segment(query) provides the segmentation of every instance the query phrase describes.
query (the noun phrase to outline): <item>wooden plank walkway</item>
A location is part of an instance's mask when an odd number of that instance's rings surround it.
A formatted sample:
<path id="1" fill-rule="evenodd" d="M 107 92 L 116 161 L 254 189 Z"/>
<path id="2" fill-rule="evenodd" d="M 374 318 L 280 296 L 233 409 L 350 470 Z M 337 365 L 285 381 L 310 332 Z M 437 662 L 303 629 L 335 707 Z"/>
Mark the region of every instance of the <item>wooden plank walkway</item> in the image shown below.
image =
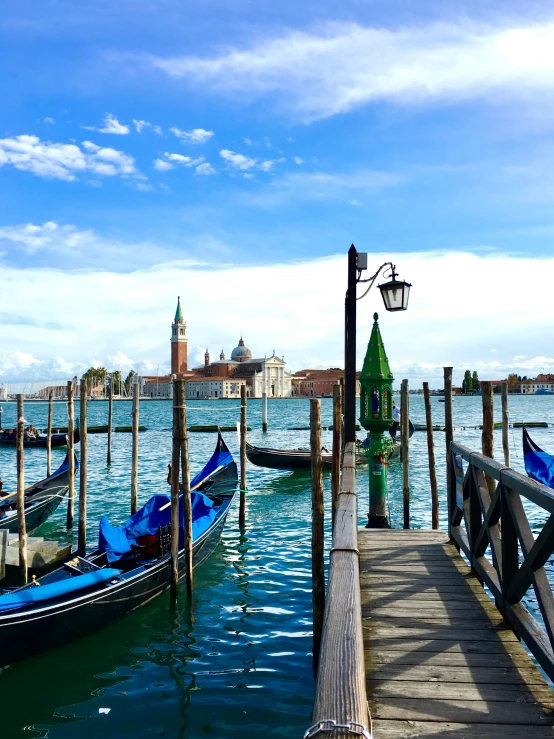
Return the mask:
<path id="1" fill-rule="evenodd" d="M 360 528 L 358 534 L 362 612 L 368 697 L 375 739 L 406 739 L 414 737 L 447 737 L 451 739 L 541 739 L 554 736 L 554 694 L 512 631 L 502 628 L 502 618 L 476 578 L 469 576 L 469 569 L 443 532 L 427 530 L 371 530 Z"/>

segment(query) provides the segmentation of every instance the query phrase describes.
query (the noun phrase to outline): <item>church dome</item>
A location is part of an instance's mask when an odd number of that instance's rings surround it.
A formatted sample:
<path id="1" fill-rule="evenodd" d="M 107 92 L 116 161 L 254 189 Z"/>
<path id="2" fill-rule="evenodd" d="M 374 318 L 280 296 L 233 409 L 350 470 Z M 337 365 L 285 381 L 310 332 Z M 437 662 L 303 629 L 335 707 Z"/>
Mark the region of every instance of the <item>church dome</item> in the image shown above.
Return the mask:
<path id="1" fill-rule="evenodd" d="M 250 350 L 245 346 L 242 336 L 241 337 L 238 346 L 232 351 L 231 356 L 231 360 L 238 362 L 243 362 L 252 359 L 252 354 Z"/>

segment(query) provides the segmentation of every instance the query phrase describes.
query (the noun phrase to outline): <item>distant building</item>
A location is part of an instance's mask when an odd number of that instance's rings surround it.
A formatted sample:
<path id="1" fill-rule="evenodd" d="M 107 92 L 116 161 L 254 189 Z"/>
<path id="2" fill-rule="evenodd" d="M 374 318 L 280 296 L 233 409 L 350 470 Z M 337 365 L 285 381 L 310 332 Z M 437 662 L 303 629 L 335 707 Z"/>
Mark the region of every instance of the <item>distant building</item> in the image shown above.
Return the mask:
<path id="1" fill-rule="evenodd" d="M 225 398 L 240 398 L 241 394 L 241 387 L 245 385 L 245 381 L 229 378 L 224 379 L 204 379 L 190 380 L 186 382 L 186 395 L 187 399 L 203 399 L 214 398 L 218 399 Z"/>
<path id="2" fill-rule="evenodd" d="M 8 390 L 6 385 L 3 383 L 0 387 L 0 401 L 7 401 L 8 399 Z"/>
<path id="3" fill-rule="evenodd" d="M 521 383 L 521 394 L 534 394 L 539 390 L 545 390 L 550 392 L 554 392 L 554 375 L 537 375 L 536 379 L 522 380 Z"/>
<path id="4" fill-rule="evenodd" d="M 344 384 L 344 370 L 336 368 L 329 369 L 305 369 L 293 374 L 292 379 L 292 395 L 295 397 L 331 397 L 333 394 L 333 389 L 335 385 Z M 359 394 L 360 390 L 359 375 L 359 371 L 356 375 L 356 394 Z"/>
<path id="5" fill-rule="evenodd" d="M 271 357 L 253 358 L 252 353 L 241 336 L 237 347 L 232 351 L 230 359 L 226 359 L 224 351 L 220 353 L 219 360 L 212 362 L 207 348 L 204 357 L 204 364 L 188 369 L 188 340 L 186 334 L 186 328 L 179 297 L 177 307 L 171 330 L 171 374 L 160 377 L 152 376 L 141 377 L 141 395 L 154 398 L 172 398 L 172 382 L 174 378 L 184 380 L 187 384 L 187 398 L 213 398 L 240 397 L 240 385 L 246 385 L 248 397 L 261 397 L 265 387 L 268 397 L 287 397 L 291 396 L 292 377 L 285 369 L 286 364 L 284 358 L 279 358 L 274 351 Z"/>

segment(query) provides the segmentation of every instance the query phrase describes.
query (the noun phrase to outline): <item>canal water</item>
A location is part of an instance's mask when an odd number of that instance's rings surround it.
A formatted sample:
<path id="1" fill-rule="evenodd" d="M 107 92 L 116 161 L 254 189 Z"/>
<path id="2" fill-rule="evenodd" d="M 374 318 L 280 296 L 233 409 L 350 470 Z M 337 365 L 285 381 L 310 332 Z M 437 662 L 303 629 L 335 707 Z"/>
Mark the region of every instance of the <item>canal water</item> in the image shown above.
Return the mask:
<path id="1" fill-rule="evenodd" d="M 185 592 L 180 593 L 179 608 L 172 609 L 165 595 L 96 634 L 0 671 L 1 719 L 0 736 L 97 739 L 168 737 L 234 739 L 253 736 L 299 737 L 309 725 L 314 692 L 311 658 L 310 473 L 267 470 L 248 466 L 247 527 L 242 535 L 238 528 L 238 505 L 230 512 L 218 551 L 195 572 L 195 594 L 192 612 L 187 608 Z M 106 467 L 106 435 L 89 435 L 88 540 L 91 547 L 96 543 L 100 516 L 107 514 L 113 523 L 123 523 L 130 511 L 131 434 L 113 434 L 112 466 Z M 155 492 L 168 492 L 166 473 L 171 454 L 171 404 L 167 402 L 142 402 L 139 421 L 149 428 L 140 434 L 139 495 L 142 504 Z M 253 443 L 288 448 L 309 445 L 309 431 L 289 431 L 291 427 L 308 426 L 309 402 L 304 399 L 269 401 L 269 434 L 261 434 L 261 401 L 248 401 L 249 438 Z M 431 520 L 426 433 L 416 432 L 410 445 L 411 526 L 429 528 Z M 463 397 L 454 399 L 455 436 L 460 442 L 480 450 L 481 398 Z M 190 401 L 187 423 L 233 425 L 240 419 L 238 401 Z M 554 397 L 510 397 L 511 421 L 544 421 L 554 425 Z M 402 525 L 402 468 L 395 460 L 389 467 L 389 507 L 394 528 Z M 215 434 L 190 434 L 191 472 L 200 470 L 217 442 Z M 64 529 L 66 502 L 38 533 L 46 538 L 69 542 L 72 534 Z M 435 432 L 442 526 L 446 527 L 444 433 Z M 29 483 L 46 475 L 46 451 L 25 450 L 26 479 Z M 15 486 L 15 449 L 0 448 L 0 471 L 6 491 Z M 512 467 L 524 472 L 520 429 L 509 430 Z M 39 428 L 46 425 L 47 404 L 28 403 L 25 418 Z M 90 402 L 89 425 L 107 424 L 107 403 Z M 131 402 L 114 403 L 114 425 L 131 425 Z M 554 427 L 530 432 L 539 445 L 554 454 Z M 367 511 L 367 470 L 358 472 L 361 524 Z M 412 422 L 425 423 L 423 398 L 410 396 Z M 434 424 L 444 424 L 444 404 L 432 398 Z M 15 425 L 15 404 L 4 404 L 4 427 Z M 327 426 L 332 422 L 332 400 L 322 399 L 322 419 Z M 546 518 L 538 510 L 528 507 L 532 525 L 537 532 Z M 54 424 L 66 425 L 66 406 L 55 404 Z M 227 432 L 226 439 L 233 454 L 238 457 L 237 433 Z M 53 450 L 53 465 L 63 462 L 64 450 Z M 536 602 L 530 594 L 525 605 L 537 614 Z M 325 476 L 326 511 L 329 507 L 329 475 Z M 496 432 L 497 457 L 501 457 L 501 432 Z M 500 398 L 496 399 L 495 420 L 500 420 Z M 324 442 L 331 446 L 331 432 L 324 432 Z"/>

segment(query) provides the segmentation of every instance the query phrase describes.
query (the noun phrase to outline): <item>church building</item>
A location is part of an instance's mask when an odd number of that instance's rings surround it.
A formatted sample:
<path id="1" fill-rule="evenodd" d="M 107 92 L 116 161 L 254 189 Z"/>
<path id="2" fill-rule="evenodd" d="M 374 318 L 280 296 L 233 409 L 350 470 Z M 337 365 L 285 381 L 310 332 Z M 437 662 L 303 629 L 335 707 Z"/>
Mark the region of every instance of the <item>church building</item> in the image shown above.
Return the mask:
<path id="1" fill-rule="evenodd" d="M 172 378 L 186 380 L 187 399 L 217 398 L 240 398 L 241 386 L 246 385 L 248 397 L 260 398 L 265 390 L 268 397 L 290 397 L 292 389 L 292 377 L 285 369 L 286 364 L 284 359 L 277 356 L 274 349 L 272 357 L 253 358 L 251 350 L 246 346 L 242 336 L 227 360 L 222 348 L 218 361 L 212 362 L 207 348 L 204 357 L 204 363 L 189 370 L 188 365 L 188 342 L 185 323 L 179 297 L 177 307 L 171 330 L 171 375 L 162 377 L 141 377 L 141 391 L 145 396 L 164 398 L 172 398 Z"/>

